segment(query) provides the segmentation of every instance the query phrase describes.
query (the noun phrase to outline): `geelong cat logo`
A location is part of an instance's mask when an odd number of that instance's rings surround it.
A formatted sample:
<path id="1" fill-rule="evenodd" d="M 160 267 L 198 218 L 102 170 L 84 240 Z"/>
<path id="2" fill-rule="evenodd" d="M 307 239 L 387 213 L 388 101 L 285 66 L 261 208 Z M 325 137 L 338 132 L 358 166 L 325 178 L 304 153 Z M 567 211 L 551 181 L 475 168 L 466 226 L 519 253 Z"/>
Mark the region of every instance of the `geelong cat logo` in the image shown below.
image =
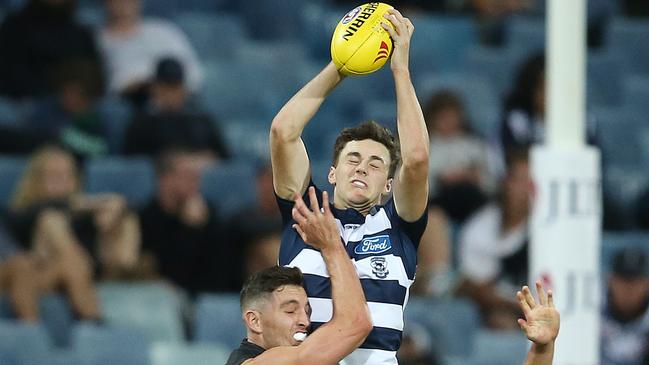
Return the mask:
<path id="1" fill-rule="evenodd" d="M 359 255 L 368 254 L 376 254 L 386 252 L 392 248 L 391 241 L 389 235 L 382 235 L 378 236 L 365 238 L 355 247 L 354 252 Z"/>

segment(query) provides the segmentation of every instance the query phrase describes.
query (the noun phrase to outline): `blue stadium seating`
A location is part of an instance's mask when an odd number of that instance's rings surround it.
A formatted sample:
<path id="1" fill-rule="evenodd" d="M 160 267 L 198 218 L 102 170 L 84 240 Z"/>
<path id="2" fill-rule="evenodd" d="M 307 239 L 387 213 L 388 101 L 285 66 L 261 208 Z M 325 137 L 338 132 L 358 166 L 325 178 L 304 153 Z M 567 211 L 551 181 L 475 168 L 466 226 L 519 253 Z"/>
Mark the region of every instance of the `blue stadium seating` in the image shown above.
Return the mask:
<path id="1" fill-rule="evenodd" d="M 58 347 L 65 347 L 69 345 L 69 339 L 70 333 L 73 323 L 73 316 L 67 301 L 63 295 L 59 294 L 50 294 L 41 298 L 39 305 L 41 320 L 41 326 L 47 333 L 49 342 Z M 8 297 L 6 296 L 0 296 L 0 318 L 5 319 L 16 319 L 16 317 Z"/>
<path id="2" fill-rule="evenodd" d="M 241 210 L 255 205 L 256 193 L 255 180 L 255 168 L 251 163 L 233 161 L 217 165 L 206 170 L 203 174 L 201 189 L 206 198 L 214 204 L 223 218 L 228 218 Z"/>
<path id="3" fill-rule="evenodd" d="M 197 344 L 187 345 L 163 343 L 155 343 L 151 348 L 150 354 L 151 358 L 151 365 L 173 365 L 182 364 L 201 365 L 224 364 L 227 360 L 231 350 L 224 347 L 210 344 Z"/>
<path id="4" fill-rule="evenodd" d="M 498 130 L 498 118 L 500 107 L 500 101 L 495 95 L 488 80 L 477 75 L 453 73 L 445 74 L 432 73 L 422 75 L 415 80 L 415 85 L 418 91 L 418 95 L 424 106 L 434 92 L 444 89 L 448 89 L 458 94 L 462 99 L 467 109 L 468 114 L 473 127 L 480 133 L 487 136 Z"/>
<path id="5" fill-rule="evenodd" d="M 633 75 L 629 75 L 623 78 L 622 79 L 622 84 L 623 104 L 625 109 L 634 112 L 639 115 L 645 116 L 649 115 L 649 74 L 645 75 L 640 75 L 637 74 Z M 646 123 L 647 118 L 645 118 Z"/>
<path id="6" fill-rule="evenodd" d="M 26 166 L 26 159 L 22 157 L 0 157 L 0 212 L 6 211 L 10 202 L 11 197 L 16 186 L 21 177 Z"/>
<path id="7" fill-rule="evenodd" d="M 43 360 L 47 359 L 51 349 L 51 345 L 45 328 L 40 324 L 25 324 L 14 321 L 0 320 L 0 354 L 3 354 L 10 359 L 9 363 L 13 361 L 16 365 L 23 364 L 44 364 Z"/>
<path id="8" fill-rule="evenodd" d="M 610 106 L 619 105 L 622 101 L 622 86 L 621 81 L 623 64 L 621 55 L 610 52 L 589 52 L 587 62 L 587 89 L 588 105 L 593 107 Z"/>
<path id="9" fill-rule="evenodd" d="M 300 23 L 299 21 L 305 1 L 300 0 L 267 1 L 265 0 L 249 0 L 238 2 L 239 9 L 246 20 L 251 36 L 256 39 L 270 40 L 283 39 L 298 39 L 301 34 Z M 273 21 L 259 21 L 262 19 L 266 19 L 271 16 Z"/>
<path id="10" fill-rule="evenodd" d="M 271 118 L 277 110 L 270 110 L 269 105 L 274 98 L 272 89 L 267 82 L 273 76 L 268 74 L 266 70 L 249 66 L 240 62 L 233 61 L 229 62 L 216 62 L 205 64 L 205 78 L 200 96 L 207 110 L 214 114 L 218 118 Z"/>
<path id="11" fill-rule="evenodd" d="M 512 52 L 521 57 L 545 49 L 545 20 L 543 17 L 521 16 L 514 16 L 507 20 L 507 48 Z"/>
<path id="12" fill-rule="evenodd" d="M 634 20 L 620 17 L 614 18 L 609 22 L 607 30 L 606 41 L 605 41 L 607 49 L 615 54 L 624 55 L 624 59 L 626 63 L 625 69 L 633 73 L 640 73 L 649 74 L 649 37 L 646 36 L 649 34 L 649 23 L 642 20 Z"/>
<path id="13" fill-rule="evenodd" d="M 439 345 L 438 349 L 444 352 L 440 355 L 468 358 L 474 349 L 474 336 L 479 326 L 479 317 L 477 309 L 473 303 L 460 299 L 456 299 L 445 301 L 438 301 L 420 297 L 412 297 L 408 303 L 404 314 L 406 321 L 414 321 L 424 326 Z"/>
<path id="14" fill-rule="evenodd" d="M 412 21 L 416 29 L 411 40 L 410 61 L 413 74 L 419 74 L 432 71 L 445 72 L 458 71 L 469 48 L 477 44 L 477 32 L 474 20 L 468 17 L 434 16 L 414 16 Z"/>
<path id="15" fill-rule="evenodd" d="M 269 138 L 270 120 L 246 119 L 235 119 L 233 120 L 224 120 L 220 127 L 223 132 L 225 141 L 229 151 L 230 151 L 235 159 L 240 159 L 249 161 L 264 160 L 269 159 Z"/>
<path id="16" fill-rule="evenodd" d="M 115 96 L 109 96 L 102 99 L 98 104 L 98 112 L 104 124 L 103 126 L 107 137 L 109 148 L 109 152 L 112 154 L 119 154 L 122 150 L 123 145 L 127 128 L 133 114 L 132 106 L 126 101 Z"/>
<path id="17" fill-rule="evenodd" d="M 158 17 L 171 18 L 175 15 L 179 13 L 180 10 L 184 8 L 181 0 L 147 0 L 143 2 L 143 11 L 145 15 L 150 16 Z"/>
<path id="18" fill-rule="evenodd" d="M 479 330 L 476 335 L 475 342 L 475 348 L 471 361 L 473 365 L 519 365 L 524 362 L 529 344 L 528 341 L 519 330 L 508 331 Z"/>
<path id="19" fill-rule="evenodd" d="M 483 77 L 488 78 L 494 90 L 494 96 L 502 98 L 508 93 L 513 84 L 518 59 L 511 51 L 495 48 L 479 46 L 471 48 L 467 52 L 466 58 L 464 61 L 464 72 L 468 74 L 475 74 Z"/>
<path id="20" fill-rule="evenodd" d="M 87 162 L 86 167 L 86 179 L 85 190 L 89 193 L 102 193 L 111 192 L 120 193 L 124 195 L 130 204 L 139 207 L 147 203 L 154 191 L 155 187 L 155 176 L 154 169 L 150 160 L 146 158 L 130 158 L 110 157 L 106 158 L 94 159 Z"/>
<path id="21" fill-rule="evenodd" d="M 149 344 L 144 334 L 137 330 L 124 328 L 115 328 L 108 326 L 99 326 L 92 324 L 83 323 L 76 326 L 73 330 L 73 348 L 80 364 L 87 365 L 112 365 L 116 364 L 125 365 L 150 365 L 149 355 L 148 357 Z"/>
<path id="22" fill-rule="evenodd" d="M 195 11 L 196 12 L 181 12 L 174 20 L 186 34 L 202 61 L 207 62 L 218 60 L 227 60 L 232 58 L 237 47 L 247 42 L 247 30 L 243 21 L 237 14 L 229 14 L 225 13 L 213 14 Z"/>
<path id="23" fill-rule="evenodd" d="M 161 283 L 139 283 L 135 284 L 117 283 L 104 283 L 99 285 L 98 292 L 104 319 L 109 327 L 119 328 L 123 327 L 138 329 L 146 338 L 150 342 L 162 341 L 169 342 L 180 342 L 184 341 L 183 325 L 181 320 L 182 316 L 182 295 L 169 286 Z"/>
<path id="24" fill-rule="evenodd" d="M 328 174 L 330 170 L 331 164 L 331 159 L 317 160 L 311 160 L 311 165 L 312 179 L 314 183 L 319 189 L 324 190 L 328 192 L 330 196 L 330 200 L 333 200 L 333 187 L 328 181 Z"/>
<path id="25" fill-rule="evenodd" d="M 4 97 L 0 97 L 0 126 L 12 127 L 19 126 L 21 121 L 22 116 L 20 110 L 19 106 L 14 102 Z M 0 20 L 2 17 L 0 13 Z"/>
<path id="26" fill-rule="evenodd" d="M 242 339 L 246 336 L 246 331 L 240 313 L 239 299 L 238 295 L 232 294 L 204 294 L 197 297 L 194 325 L 196 343 L 208 343 L 219 344 L 227 348 L 232 349 L 237 348 Z"/>

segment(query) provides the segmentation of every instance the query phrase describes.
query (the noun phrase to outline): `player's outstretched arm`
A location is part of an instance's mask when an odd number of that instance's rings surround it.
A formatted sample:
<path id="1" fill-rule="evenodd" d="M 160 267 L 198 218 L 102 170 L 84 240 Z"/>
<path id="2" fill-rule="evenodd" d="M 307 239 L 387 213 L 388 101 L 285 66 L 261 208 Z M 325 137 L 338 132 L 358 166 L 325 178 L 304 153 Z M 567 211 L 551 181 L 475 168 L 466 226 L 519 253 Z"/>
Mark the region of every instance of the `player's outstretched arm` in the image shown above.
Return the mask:
<path id="1" fill-rule="evenodd" d="M 268 365 L 317 364 L 321 365 L 336 364 L 360 345 L 372 329 L 372 323 L 358 275 L 342 243 L 337 225 L 331 212 L 327 192 L 323 192 L 323 204 L 322 211 L 318 205 L 315 190 L 310 186 L 309 191 L 310 208 L 309 208 L 298 194 L 295 198 L 295 205 L 292 214 L 297 223 L 293 226 L 305 242 L 320 250 L 325 262 L 331 280 L 333 307 L 332 319 L 315 331 L 299 346 L 285 346 L 273 348 L 244 364 L 249 365 L 263 364 Z"/>
<path id="2" fill-rule="evenodd" d="M 273 181 L 275 191 L 280 198 L 291 200 L 296 193 L 302 195 L 306 189 L 309 177 L 309 161 L 305 146 L 301 138 L 302 131 L 323 103 L 326 97 L 338 84 L 343 78 L 331 61 L 324 69 L 292 97 L 281 109 L 272 121 L 270 132 L 270 139 L 271 159 L 273 170 Z"/>
<path id="3" fill-rule="evenodd" d="M 407 221 L 414 221 L 421 217 L 427 207 L 428 191 L 428 174 L 429 140 L 424 118 L 411 79 L 408 65 L 410 41 L 415 28 L 408 18 L 404 18 L 396 9 L 390 9 L 385 16 L 386 20 L 392 23 L 395 29 L 386 24 L 382 24 L 384 29 L 389 32 L 394 44 L 393 53 L 391 59 L 391 69 L 394 77 L 397 102 L 397 123 L 401 151 L 402 165 L 398 172 L 395 184 L 394 195 L 395 203 L 399 216 Z"/>
<path id="4" fill-rule="evenodd" d="M 552 364 L 554 352 L 554 342 L 559 333 L 560 321 L 560 316 L 554 305 L 552 291 L 548 290 L 547 295 L 540 282 L 536 281 L 536 288 L 539 300 L 537 304 L 528 286 L 524 286 L 521 291 L 517 292 L 517 299 L 526 319 L 519 319 L 518 322 L 521 328 L 529 340 L 533 342 L 532 346 L 525 361 L 524 365 L 548 365 Z"/>

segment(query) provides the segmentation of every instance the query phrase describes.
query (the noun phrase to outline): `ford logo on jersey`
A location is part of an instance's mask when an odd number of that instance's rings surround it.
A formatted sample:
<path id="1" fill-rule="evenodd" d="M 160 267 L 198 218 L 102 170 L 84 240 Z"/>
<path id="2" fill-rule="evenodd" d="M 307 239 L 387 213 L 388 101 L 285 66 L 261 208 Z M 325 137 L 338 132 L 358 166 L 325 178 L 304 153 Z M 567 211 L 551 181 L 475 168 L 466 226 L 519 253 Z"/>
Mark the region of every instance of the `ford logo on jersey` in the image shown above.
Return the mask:
<path id="1" fill-rule="evenodd" d="M 380 236 L 364 238 L 355 248 L 354 251 L 357 254 L 376 254 L 386 252 L 392 248 L 391 241 L 389 235 L 380 235 Z"/>

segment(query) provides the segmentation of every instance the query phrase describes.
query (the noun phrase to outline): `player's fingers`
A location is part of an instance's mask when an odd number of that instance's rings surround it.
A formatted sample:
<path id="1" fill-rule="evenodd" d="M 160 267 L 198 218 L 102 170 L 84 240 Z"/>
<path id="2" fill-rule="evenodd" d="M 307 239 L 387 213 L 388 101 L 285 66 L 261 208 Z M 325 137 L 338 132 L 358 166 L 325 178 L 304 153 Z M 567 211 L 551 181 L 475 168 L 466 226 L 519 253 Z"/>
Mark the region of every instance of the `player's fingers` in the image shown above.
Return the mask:
<path id="1" fill-rule="evenodd" d="M 297 208 L 298 207 L 294 207 L 292 210 L 292 215 L 293 219 L 298 223 L 296 224 L 302 225 L 307 223 L 307 217 L 304 216 Z"/>
<path id="2" fill-rule="evenodd" d="M 319 213 L 320 211 L 316 194 L 315 189 L 312 185 L 308 190 L 311 211 L 314 213 Z"/>
<path id="3" fill-rule="evenodd" d="M 328 191 L 323 191 L 322 196 L 322 198 L 323 202 L 322 201 L 323 211 L 326 216 L 327 215 L 331 214 L 329 203 Z"/>
<path id="4" fill-rule="evenodd" d="M 296 199 L 295 207 L 300 213 L 303 216 L 307 219 L 313 217 L 313 213 L 312 212 L 306 205 L 306 204 L 302 198 L 298 199 L 300 200 Z"/>
<path id="5" fill-rule="evenodd" d="M 536 281 L 535 286 L 536 284 L 536 288 L 537 294 L 539 298 L 539 303 L 542 305 L 547 305 L 547 296 L 543 287 L 540 281 Z"/>
<path id="6" fill-rule="evenodd" d="M 523 332 L 527 333 L 528 325 L 526 320 L 518 318 L 517 322 L 522 331 L 525 331 Z"/>
<path id="7" fill-rule="evenodd" d="M 554 308 L 553 292 L 550 288 L 547 293 L 548 297 L 548 305 L 553 308 Z"/>
<path id="8" fill-rule="evenodd" d="M 387 31 L 392 39 L 393 41 L 398 36 L 397 32 L 389 25 L 385 22 L 381 22 L 381 26 Z"/>
<path id="9" fill-rule="evenodd" d="M 396 19 L 400 22 L 404 22 L 406 18 L 400 13 L 400 11 L 394 8 L 387 10 L 387 13 L 389 13 L 395 16 Z"/>
<path id="10" fill-rule="evenodd" d="M 293 223 L 292 228 L 295 229 L 300 236 L 304 242 L 307 242 L 307 236 L 306 234 L 301 228 L 298 224 L 294 224 Z"/>
<path id="11" fill-rule="evenodd" d="M 518 291 L 516 294 L 516 297 L 519 303 L 519 305 L 525 316 L 527 318 L 528 315 L 531 309 L 524 296 L 522 292 Z"/>
<path id="12" fill-rule="evenodd" d="M 528 286 L 524 286 L 522 291 L 525 299 L 530 308 L 534 308 L 536 307 L 536 303 L 532 294 Z"/>

